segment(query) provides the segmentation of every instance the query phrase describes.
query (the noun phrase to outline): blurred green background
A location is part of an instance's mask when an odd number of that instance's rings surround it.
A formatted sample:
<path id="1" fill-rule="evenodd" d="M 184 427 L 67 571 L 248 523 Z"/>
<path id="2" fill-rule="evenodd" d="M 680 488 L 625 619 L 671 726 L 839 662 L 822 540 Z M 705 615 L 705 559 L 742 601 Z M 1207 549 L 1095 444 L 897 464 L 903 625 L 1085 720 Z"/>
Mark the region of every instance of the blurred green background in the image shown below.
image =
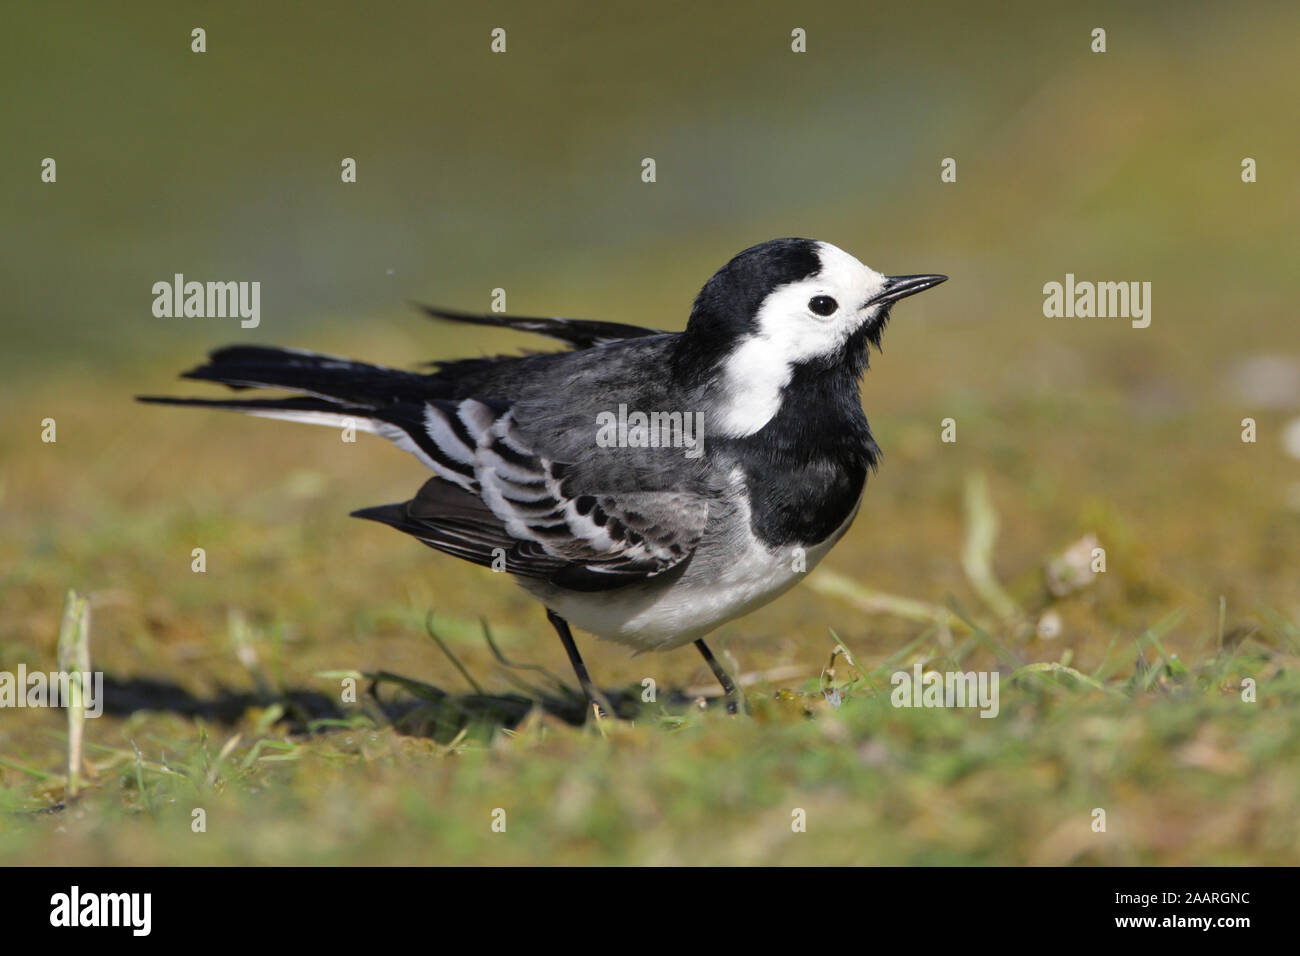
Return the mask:
<path id="1" fill-rule="evenodd" d="M 395 364 L 547 346 L 539 340 L 430 324 L 410 310 L 409 299 L 485 311 L 497 286 L 517 314 L 575 315 L 681 329 L 698 286 L 736 251 L 776 235 L 824 238 L 886 273 L 945 272 L 949 283 L 899 307 L 864 387 L 864 403 L 886 456 L 855 525 L 826 566 L 873 588 L 938 604 L 979 605 L 960 563 L 967 476 L 986 473 L 1001 522 L 995 569 L 1023 606 L 1041 612 L 1043 563 L 1086 533 L 1107 547 L 1109 570 L 1090 590 L 1051 605 L 1064 623 L 1057 638 L 1026 637 L 1022 652 L 1096 668 L 1117 635 L 1124 641 L 1174 610 L 1185 615 L 1165 645 L 1188 656 L 1216 628 L 1223 595 L 1229 629 L 1281 648 L 1285 621 L 1300 621 L 1300 464 L 1283 439 L 1300 410 L 1296 243 L 1300 8 L 1288 3 L 1113 3 L 1066 11 L 1035 3 L 601 4 L 35 4 L 8 11 L 0 47 L 4 91 L 0 253 L 0 667 L 49 667 L 65 588 L 92 595 L 95 662 L 117 676 L 155 676 L 204 694 L 249 680 L 228 643 L 230 613 L 254 622 L 278 680 L 297 688 L 326 668 L 390 669 L 448 685 L 457 675 L 421 632 L 429 608 L 453 622 L 457 651 L 495 689 L 491 659 L 468 625 L 486 615 L 513 656 L 565 666 L 542 615 L 513 585 L 347 516 L 349 509 L 407 498 L 423 478 L 419 464 L 372 438 L 345 446 L 332 431 L 135 404 L 132 395 L 175 390 L 174 375 L 220 344 L 261 340 Z M 831 626 L 866 659 L 880 662 L 920 632 L 914 621 L 862 612 L 806 587 L 718 633 L 717 645 L 740 672 L 795 666 L 814 678 L 829 652 Z M 155 319 L 151 285 L 180 271 L 189 279 L 261 281 L 261 327 L 244 331 L 234 319 Z M 1043 317 L 1042 285 L 1070 272 L 1080 279 L 1152 282 L 1153 323 Z M 582 641 L 592 672 L 612 687 L 652 674 L 671 686 L 704 684 L 708 672 L 686 651 L 651 660 Z M 47 762 L 54 716 L 0 717 L 0 752 Z M 190 573 L 190 549 L 208 549 L 208 573 Z M 58 420 L 58 444 L 40 443 L 44 417 Z M 1239 440 L 1245 416 L 1259 421 L 1258 444 Z M 488 51 L 492 28 L 507 29 L 507 53 Z M 342 158 L 357 159 L 358 182 L 339 182 Z M 938 441 L 944 417 L 957 419 L 957 443 Z M 1092 28 L 1107 29 L 1107 53 L 1090 52 Z M 1241 182 L 1242 158 L 1258 161 L 1258 183 Z M 57 160 L 57 183 L 40 182 L 42 158 Z M 206 29 L 207 53 L 190 52 L 192 28 Z M 807 53 L 790 52 L 793 28 L 807 30 Z M 957 182 L 939 181 L 943 158 L 957 160 Z M 642 158 L 656 159 L 657 182 L 641 182 Z"/>

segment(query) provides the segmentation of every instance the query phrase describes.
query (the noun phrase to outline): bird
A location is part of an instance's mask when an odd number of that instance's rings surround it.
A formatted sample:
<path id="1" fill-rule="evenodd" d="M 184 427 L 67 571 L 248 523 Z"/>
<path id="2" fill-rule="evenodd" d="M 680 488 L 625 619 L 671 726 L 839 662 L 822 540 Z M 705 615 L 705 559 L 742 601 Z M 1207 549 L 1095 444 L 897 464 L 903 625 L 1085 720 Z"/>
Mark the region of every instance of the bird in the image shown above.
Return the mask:
<path id="1" fill-rule="evenodd" d="M 419 305 L 433 319 L 540 334 L 566 344 L 568 350 L 454 359 L 405 370 L 290 348 L 248 344 L 221 347 L 180 378 L 224 385 L 233 390 L 272 389 L 289 393 L 282 397 L 136 396 L 145 403 L 235 410 L 255 416 L 370 431 L 415 455 L 432 473 L 410 500 L 354 511 L 352 515 L 388 525 L 439 551 L 512 576 L 543 607 L 569 658 L 587 703 L 598 717 L 610 710 L 578 651 L 571 627 L 640 651 L 667 651 L 693 643 L 719 682 L 731 714 L 745 705 L 742 694 L 703 637 L 789 591 L 843 537 L 859 511 L 869 473 L 877 469 L 881 454 L 863 410 L 859 386 L 897 301 L 947 281 L 941 274 L 882 275 L 833 244 L 805 238 L 778 238 L 747 247 L 711 276 L 695 298 L 683 332 L 606 321 L 469 312 Z"/>

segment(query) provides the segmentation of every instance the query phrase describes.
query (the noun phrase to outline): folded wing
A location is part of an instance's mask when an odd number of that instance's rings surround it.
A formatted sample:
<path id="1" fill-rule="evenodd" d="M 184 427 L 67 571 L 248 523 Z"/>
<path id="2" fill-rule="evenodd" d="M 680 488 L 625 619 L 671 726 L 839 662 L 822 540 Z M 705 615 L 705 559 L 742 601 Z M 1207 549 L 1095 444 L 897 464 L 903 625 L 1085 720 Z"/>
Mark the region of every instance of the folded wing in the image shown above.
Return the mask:
<path id="1" fill-rule="evenodd" d="M 141 398 L 152 403 L 223 408 L 258 416 L 340 427 L 348 425 L 383 436 L 415 455 L 435 474 L 411 501 L 358 511 L 357 516 L 387 523 L 437 549 L 476 563 L 581 591 L 618 587 L 659 574 L 687 561 L 700 541 L 708 516 L 707 496 L 676 486 L 653 467 L 641 471 L 624 449 L 604 449 L 577 457 L 570 452 L 595 439 L 568 433 L 565 426 L 521 428 L 514 405 L 499 399 L 447 398 L 450 389 L 435 375 L 422 375 L 312 353 L 258 346 L 239 346 L 213 352 L 208 363 L 185 374 L 187 378 L 217 382 L 236 389 L 277 388 L 297 393 L 285 398 Z"/>

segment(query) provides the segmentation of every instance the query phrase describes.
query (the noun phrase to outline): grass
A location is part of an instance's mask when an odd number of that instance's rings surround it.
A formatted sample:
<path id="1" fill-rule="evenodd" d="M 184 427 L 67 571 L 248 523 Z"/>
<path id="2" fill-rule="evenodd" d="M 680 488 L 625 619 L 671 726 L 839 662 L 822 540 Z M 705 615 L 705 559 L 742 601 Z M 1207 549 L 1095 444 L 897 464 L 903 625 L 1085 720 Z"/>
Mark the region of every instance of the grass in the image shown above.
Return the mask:
<path id="1" fill-rule="evenodd" d="M 576 728 L 535 710 L 512 730 L 471 723 L 447 742 L 410 735 L 361 712 L 287 734 L 281 705 L 250 709 L 231 727 L 143 712 L 119 723 L 89 748 L 89 792 L 55 812 L 32 812 L 65 796 L 62 776 L 5 759 L 6 772 L 29 781 L 6 788 L 5 860 L 104 863 L 874 863 L 953 864 L 1014 863 L 1294 863 L 1299 839 L 1300 735 L 1294 714 L 1300 691 L 1295 648 L 1265 649 L 1250 639 L 1187 667 L 1160 652 L 1157 637 L 1145 639 L 1144 664 L 1124 678 L 1082 673 L 1060 662 L 1034 662 L 1007 677 L 998 719 L 983 720 L 973 712 L 893 708 L 884 693 L 892 669 L 923 658 L 927 667 L 973 666 L 982 653 L 972 642 L 941 658 L 924 647 L 872 667 L 840 663 L 836 675 L 792 689 L 750 691 L 751 717 L 738 720 L 714 711 L 646 706 L 636 719 Z M 1257 681 L 1257 702 L 1243 703 L 1239 687 L 1246 676 Z M 806 812 L 807 832 L 791 832 L 795 808 Z M 1106 810 L 1106 833 L 1092 830 L 1094 808 Z M 505 833 L 492 830 L 497 809 L 505 810 Z M 192 832 L 200 808 L 206 831 Z"/>
<path id="2" fill-rule="evenodd" d="M 844 571 L 817 572 L 807 589 L 848 625 L 800 642 L 801 679 L 777 645 L 745 656 L 751 715 L 736 720 L 694 698 L 709 685 L 679 657 L 657 681 L 657 702 L 643 702 L 641 682 L 629 680 L 620 698 L 626 719 L 586 722 L 580 701 L 552 680 L 519 614 L 493 624 L 419 609 L 421 597 L 395 604 L 363 598 L 352 622 L 359 634 L 399 638 L 404 652 L 388 667 L 314 665 L 354 656 L 346 639 L 315 641 L 285 616 L 227 605 L 220 639 L 168 649 L 172 632 L 213 616 L 210 604 L 160 610 L 127 656 L 100 631 L 89 634 L 90 653 L 106 658 L 121 713 L 65 726 L 54 711 L 14 710 L 0 733 L 0 859 L 7 863 L 173 864 L 344 863 L 516 863 L 1293 864 L 1300 859 L 1300 625 L 1265 606 L 1244 625 L 1218 600 L 1208 616 L 1173 607 L 1146 628 L 1113 627 L 1105 643 L 1043 637 L 1043 619 L 1102 621 L 1134 592 L 1111 574 L 1064 573 L 1057 567 L 1079 548 L 1037 562 L 1054 574 L 1015 576 L 1005 585 L 993 571 L 1001 522 L 986 477 L 972 471 L 959 494 L 963 543 L 954 559 L 970 580 L 966 598 L 937 603 L 863 586 Z M 1000 676 L 999 714 L 891 706 L 891 675 L 919 664 L 927 671 L 992 670 Z M 70 595 L 62 644 L 85 653 L 84 603 Z M 122 638 L 124 596 L 102 590 L 91 598 Z M 319 585 L 299 597 L 278 568 L 281 588 L 264 603 L 306 609 Z M 904 636 L 887 650 L 858 631 L 860 616 Z M 131 658 L 155 661 L 153 683 L 122 669 Z M 72 760 L 68 727 L 84 735 L 82 761 Z M 236 531 L 213 526 L 204 532 L 218 543 Z M 1098 809 L 1105 811 L 1105 832 L 1093 828 Z"/>

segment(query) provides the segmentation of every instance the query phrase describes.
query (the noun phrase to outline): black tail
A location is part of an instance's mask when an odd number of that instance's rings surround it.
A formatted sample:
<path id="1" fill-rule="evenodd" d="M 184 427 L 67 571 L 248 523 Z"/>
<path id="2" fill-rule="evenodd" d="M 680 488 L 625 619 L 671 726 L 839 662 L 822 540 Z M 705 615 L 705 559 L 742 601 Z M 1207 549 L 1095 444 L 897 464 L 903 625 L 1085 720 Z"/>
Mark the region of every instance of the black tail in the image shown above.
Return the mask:
<path id="1" fill-rule="evenodd" d="M 284 389 L 360 406 L 371 407 L 395 401 L 416 401 L 448 397 L 448 385 L 431 375 L 394 369 L 327 355 L 277 347 L 236 345 L 210 352 L 208 362 L 183 374 L 184 379 L 215 382 L 237 389 L 255 387 Z"/>

